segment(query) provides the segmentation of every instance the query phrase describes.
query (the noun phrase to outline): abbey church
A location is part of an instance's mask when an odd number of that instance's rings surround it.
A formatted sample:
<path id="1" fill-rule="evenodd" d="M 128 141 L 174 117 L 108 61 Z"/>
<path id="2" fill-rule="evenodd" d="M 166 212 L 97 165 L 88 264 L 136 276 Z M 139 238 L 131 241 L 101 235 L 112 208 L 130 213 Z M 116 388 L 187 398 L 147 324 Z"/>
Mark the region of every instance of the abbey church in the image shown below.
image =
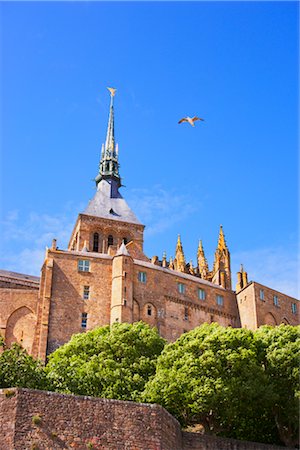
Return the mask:
<path id="1" fill-rule="evenodd" d="M 201 242 L 198 247 L 197 267 L 186 263 L 180 236 L 178 238 L 174 257 L 167 260 L 166 256 L 149 258 L 143 252 L 143 235 L 145 226 L 139 221 L 120 193 L 121 177 L 119 172 L 118 149 L 114 135 L 114 91 L 110 89 L 111 97 L 106 141 L 102 146 L 99 172 L 95 179 L 97 191 L 83 212 L 79 213 L 66 250 L 57 247 L 57 241 L 53 239 L 51 247 L 47 249 L 40 277 L 0 270 L 0 322 L 1 332 L 8 346 L 14 342 L 20 342 L 30 354 L 43 360 L 50 353 L 70 339 L 73 334 L 82 332 L 104 325 L 125 322 L 132 323 L 141 320 L 157 328 L 161 336 L 172 342 L 182 334 L 205 322 L 216 322 L 224 326 L 243 327 L 253 330 L 264 324 L 278 325 L 282 323 L 294 325 L 299 323 L 298 314 L 299 304 L 296 299 L 248 279 L 247 273 L 241 268 L 237 275 L 237 284 L 233 290 L 230 263 L 230 254 L 221 226 L 213 266 L 209 268 Z"/>

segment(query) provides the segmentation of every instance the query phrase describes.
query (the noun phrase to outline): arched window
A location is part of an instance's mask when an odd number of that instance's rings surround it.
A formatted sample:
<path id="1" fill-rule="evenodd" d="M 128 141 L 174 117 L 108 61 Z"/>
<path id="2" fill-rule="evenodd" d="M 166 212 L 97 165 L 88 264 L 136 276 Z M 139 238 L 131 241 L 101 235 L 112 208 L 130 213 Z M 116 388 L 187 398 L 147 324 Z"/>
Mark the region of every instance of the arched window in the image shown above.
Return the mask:
<path id="1" fill-rule="evenodd" d="M 93 238 L 93 252 L 98 252 L 99 250 L 99 235 L 98 233 L 94 233 Z"/>
<path id="2" fill-rule="evenodd" d="M 125 245 L 128 243 L 128 239 L 124 237 L 123 236 L 123 241 Z"/>
<path id="3" fill-rule="evenodd" d="M 147 315 L 150 316 L 152 315 L 152 309 L 151 305 L 148 305 L 147 308 Z"/>
<path id="4" fill-rule="evenodd" d="M 110 235 L 108 237 L 108 247 L 111 246 L 112 246 L 114 241 L 113 242 L 113 237 L 114 236 Z"/>

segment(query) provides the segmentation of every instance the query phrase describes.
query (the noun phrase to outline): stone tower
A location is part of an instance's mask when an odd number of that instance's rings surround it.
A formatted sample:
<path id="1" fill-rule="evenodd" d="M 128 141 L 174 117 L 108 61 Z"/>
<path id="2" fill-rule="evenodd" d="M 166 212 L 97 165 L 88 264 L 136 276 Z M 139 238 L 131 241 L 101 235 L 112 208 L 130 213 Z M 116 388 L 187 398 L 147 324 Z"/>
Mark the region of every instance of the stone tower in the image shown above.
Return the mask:
<path id="1" fill-rule="evenodd" d="M 121 184 L 121 178 L 119 172 L 118 151 L 118 147 L 115 143 L 114 128 L 114 107 L 113 102 L 116 90 L 109 87 L 111 95 L 110 107 L 106 139 L 104 144 L 102 145 L 99 171 L 95 179 L 97 190 L 95 196 L 89 203 L 83 214 L 79 214 L 78 219 L 70 239 L 68 250 L 74 250 L 81 251 L 85 244 L 89 252 L 103 253 L 114 255 L 121 245 L 123 241 L 125 245 L 130 244 L 130 252 L 133 256 L 145 259 L 143 252 L 143 234 L 144 226 L 138 220 L 119 191 Z"/>

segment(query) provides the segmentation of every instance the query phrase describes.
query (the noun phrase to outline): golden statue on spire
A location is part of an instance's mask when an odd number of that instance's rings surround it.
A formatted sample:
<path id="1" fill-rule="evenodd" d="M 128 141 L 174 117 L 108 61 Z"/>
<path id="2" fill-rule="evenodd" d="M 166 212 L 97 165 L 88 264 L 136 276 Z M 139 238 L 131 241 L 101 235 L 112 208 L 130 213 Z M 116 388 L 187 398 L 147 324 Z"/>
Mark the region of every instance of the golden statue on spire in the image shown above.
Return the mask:
<path id="1" fill-rule="evenodd" d="M 108 87 L 106 88 L 110 91 L 111 97 L 114 97 L 116 92 L 116 89 L 114 88 Z"/>

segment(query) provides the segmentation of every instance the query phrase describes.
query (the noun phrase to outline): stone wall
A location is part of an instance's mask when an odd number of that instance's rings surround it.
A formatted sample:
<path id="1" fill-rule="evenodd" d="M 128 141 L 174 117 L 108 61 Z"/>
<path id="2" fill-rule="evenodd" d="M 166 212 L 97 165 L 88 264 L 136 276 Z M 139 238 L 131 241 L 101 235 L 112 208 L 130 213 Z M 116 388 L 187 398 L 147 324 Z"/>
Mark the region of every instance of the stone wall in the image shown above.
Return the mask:
<path id="1" fill-rule="evenodd" d="M 272 325 L 289 324 L 295 326 L 299 324 L 299 310 L 300 303 L 294 298 L 270 288 L 255 282 L 250 282 L 247 286 L 237 293 L 237 299 L 241 322 L 241 326 L 250 329 L 254 330 L 264 324 Z M 292 313 L 292 304 L 294 303 L 298 309 L 296 313 Z M 278 300 L 278 305 L 274 305 L 274 296 L 277 296 Z M 263 291 L 264 298 L 260 299 L 260 291 Z"/>
<path id="2" fill-rule="evenodd" d="M 196 433 L 182 433 L 178 422 L 165 409 L 158 405 L 154 405 L 121 401 L 69 395 L 25 389 L 0 389 L 0 450 L 43 450 L 70 449 L 84 450 L 90 448 L 101 450 L 258 450 L 276 450 L 280 447 L 201 435 Z"/>

